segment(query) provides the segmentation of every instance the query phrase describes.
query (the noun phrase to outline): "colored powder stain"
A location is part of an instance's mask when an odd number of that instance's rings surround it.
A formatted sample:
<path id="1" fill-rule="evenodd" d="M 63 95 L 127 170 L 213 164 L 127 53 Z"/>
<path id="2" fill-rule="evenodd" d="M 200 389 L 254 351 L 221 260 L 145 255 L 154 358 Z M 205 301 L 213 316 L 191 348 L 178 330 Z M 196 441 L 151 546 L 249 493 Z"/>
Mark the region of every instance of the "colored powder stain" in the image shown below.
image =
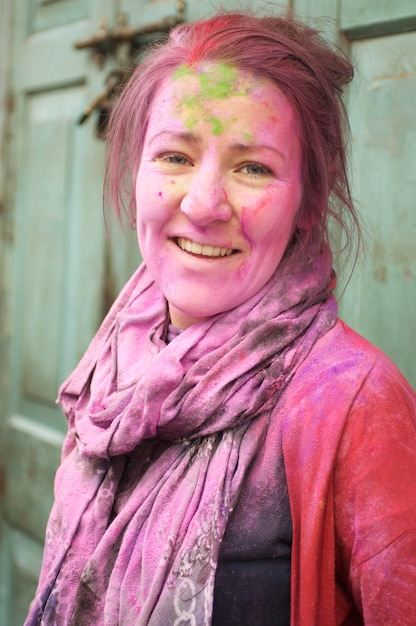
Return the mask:
<path id="1" fill-rule="evenodd" d="M 236 89 L 238 74 L 235 67 L 223 64 L 219 64 L 214 71 L 207 73 L 202 73 L 199 75 L 199 79 L 201 87 L 201 96 L 208 99 L 224 99 L 236 94 Z"/>
<path id="2" fill-rule="evenodd" d="M 191 67 L 185 64 L 184 64 L 180 66 L 174 71 L 173 76 L 172 75 L 173 80 L 178 80 L 185 77 L 190 76 L 194 76 L 195 74 L 195 70 Z"/>
<path id="3" fill-rule="evenodd" d="M 162 199 L 163 195 L 162 191 L 159 191 L 158 193 L 159 197 L 161 197 Z"/>
<path id="4" fill-rule="evenodd" d="M 236 88 L 238 76 L 238 72 L 236 68 L 232 66 L 224 64 L 216 64 L 213 68 L 206 71 L 199 72 L 193 67 L 189 67 L 185 63 L 176 69 L 173 74 L 173 80 L 178 80 L 185 77 L 198 77 L 201 88 L 200 96 L 207 99 L 224 99 L 236 94 Z"/>
<path id="5" fill-rule="evenodd" d="M 198 117 L 194 114 L 191 114 L 185 121 L 185 125 L 188 130 L 190 130 L 196 125 L 198 121 Z"/>
<path id="6" fill-rule="evenodd" d="M 200 91 L 196 95 L 183 98 L 179 103 L 177 107 L 177 113 L 182 111 L 186 114 L 185 125 L 189 131 L 202 119 L 211 123 L 213 135 L 218 136 L 224 131 L 224 125 L 221 120 L 207 113 L 205 106 L 207 101 L 212 101 L 220 99 L 225 99 L 237 95 L 245 95 L 248 89 L 238 89 L 238 72 L 236 68 L 232 66 L 223 64 L 218 64 L 206 71 L 197 72 L 195 68 L 183 65 L 176 69 L 173 75 L 173 80 L 178 80 L 182 78 L 190 76 L 198 78 L 200 85 Z M 232 118 L 231 123 L 237 120 Z"/>
<path id="7" fill-rule="evenodd" d="M 201 116 L 202 106 L 200 100 L 199 95 L 191 97 L 182 99 L 175 109 L 178 114 L 185 110 L 187 117 L 185 121 L 185 125 L 188 130 L 191 130 L 197 123 Z"/>
<path id="8" fill-rule="evenodd" d="M 180 101 L 179 106 L 179 108 L 183 107 L 192 108 L 200 107 L 201 105 L 201 100 L 199 95 L 194 95 L 196 96 L 184 98 Z"/>
<path id="9" fill-rule="evenodd" d="M 224 130 L 224 124 L 220 119 L 212 115 L 208 114 L 199 96 L 185 99 L 181 102 L 182 106 L 177 109 L 179 111 L 184 108 L 186 117 L 184 121 L 187 129 L 191 130 L 201 119 L 212 124 L 212 133 L 216 136 L 220 135 Z M 234 118 L 231 123 L 236 120 Z"/>
<path id="10" fill-rule="evenodd" d="M 224 128 L 223 124 L 220 119 L 216 118 L 212 116 L 206 120 L 209 121 L 212 125 L 212 133 L 217 136 L 221 134 L 223 132 Z"/>

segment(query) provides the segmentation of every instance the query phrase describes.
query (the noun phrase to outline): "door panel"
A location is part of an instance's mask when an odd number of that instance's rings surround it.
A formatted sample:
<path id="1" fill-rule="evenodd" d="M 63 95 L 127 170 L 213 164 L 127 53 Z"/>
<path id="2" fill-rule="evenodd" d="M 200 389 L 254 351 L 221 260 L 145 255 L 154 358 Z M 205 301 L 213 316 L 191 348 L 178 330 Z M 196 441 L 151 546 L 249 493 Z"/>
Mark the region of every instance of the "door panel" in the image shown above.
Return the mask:
<path id="1" fill-rule="evenodd" d="M 66 282 L 65 278 L 67 201 L 69 189 L 73 189 L 72 172 L 72 161 L 78 157 L 74 152 L 72 137 L 74 111 L 81 110 L 84 88 L 80 86 L 28 94 L 25 104 L 24 154 L 26 175 L 20 201 L 25 208 L 25 218 L 22 227 L 25 237 L 22 247 L 21 269 L 22 292 L 18 307 L 22 312 L 22 345 L 20 350 L 22 382 L 21 390 L 24 395 L 40 402 L 54 403 L 60 374 L 61 334 L 61 320 L 64 314 L 63 308 L 65 299 L 60 296 Z M 53 154 L 53 159 L 39 159 L 40 154 Z M 42 324 L 46 309 L 48 316 L 48 325 Z"/>
<path id="2" fill-rule="evenodd" d="M 405 30 L 416 30 L 416 12 L 414 0 L 367 0 L 364 2 L 361 0 L 342 0 L 340 10 L 340 20 L 343 30 L 351 37 L 365 37 L 377 35 L 402 32 Z"/>
<path id="3" fill-rule="evenodd" d="M 53 477 L 58 464 L 66 422 L 54 402 L 59 384 L 82 354 L 101 317 L 104 233 L 101 204 L 101 186 L 103 166 L 103 145 L 90 133 L 84 133 L 76 124 L 76 119 L 96 91 L 97 75 L 72 47 L 74 42 L 96 27 L 98 20 L 91 2 L 89 20 L 85 19 L 88 3 L 77 0 L 30 2 L 21 0 L 9 6 L 14 10 L 10 101 L 13 105 L 10 121 L 10 184 L 14 187 L 6 196 L 13 205 L 13 220 L 8 241 L 13 243 L 14 259 L 9 272 L 3 276 L 8 308 L 2 319 L 2 332 L 11 337 L 11 364 L 5 413 L 1 415 L 1 460 L 3 473 L 0 542 L 2 566 L 0 585 L 1 592 L 0 625 L 23 624 L 29 600 L 33 596 L 41 560 L 44 531 L 53 496 Z"/>
<path id="4" fill-rule="evenodd" d="M 87 4 L 82 0 L 28 0 L 27 4 L 28 8 L 27 18 L 28 28 L 28 34 L 32 34 L 66 25 L 70 22 L 78 21 L 88 17 Z"/>
<path id="5" fill-rule="evenodd" d="M 57 430 L 35 423 L 33 419 L 17 416 L 9 418 L 6 434 L 7 440 L 7 496 L 3 510 L 5 539 L 6 563 L 1 575 L 9 575 L 8 593 L 5 605 L 2 605 L 4 626 L 21 626 L 29 603 L 35 592 L 37 578 L 41 563 L 45 524 L 52 504 L 53 495 L 52 490 L 54 474 L 59 461 L 63 437 Z"/>
<path id="6" fill-rule="evenodd" d="M 42 556 L 42 545 L 36 541 L 32 540 L 29 536 L 17 530 L 11 530 L 8 534 L 8 546 L 9 550 L 8 561 L 8 566 L 10 569 L 10 589 L 2 607 L 4 618 L 1 623 L 5 626 L 22 626 L 24 617 L 27 612 L 27 608 L 35 592 L 35 582 L 41 562 Z M 5 612 L 9 602 L 11 606 L 10 611 Z"/>
<path id="7" fill-rule="evenodd" d="M 340 316 L 348 323 L 386 353 L 395 362 L 412 384 L 416 387 L 416 362 L 414 358 L 413 338 L 416 333 L 416 248 L 415 243 L 416 215 L 414 204 L 416 179 L 415 140 L 416 114 L 414 104 L 416 96 L 416 3 L 412 0 L 296 0 L 294 6 L 296 13 L 321 28 L 329 29 L 330 37 L 350 53 L 356 69 L 355 76 L 346 98 L 352 134 L 351 167 L 353 193 L 359 213 L 363 215 L 367 236 L 363 246 L 363 254 L 344 293 L 342 293 L 349 271 L 338 267 L 340 278 Z M 336 34 L 333 22 L 314 18 L 328 17 L 337 20 L 341 27 Z"/>
<path id="8" fill-rule="evenodd" d="M 414 104 L 416 100 L 416 33 L 407 33 L 352 41 L 352 55 L 358 68 L 355 86 L 350 95 L 349 109 L 353 138 L 353 187 L 368 228 L 367 261 L 360 264 L 350 284 L 341 308 L 342 315 L 360 332 L 384 351 L 398 364 L 412 384 L 416 386 L 416 362 L 414 358 L 413 341 L 416 330 L 416 213 L 414 203 L 416 192 L 416 116 Z"/>
<path id="9" fill-rule="evenodd" d="M 134 0 L 119 0 L 118 4 L 120 12 L 126 13 L 129 19 L 130 23 L 137 25 L 144 25 L 159 21 L 168 16 L 175 16 L 177 13 L 177 0 L 142 0 L 138 2 Z"/>

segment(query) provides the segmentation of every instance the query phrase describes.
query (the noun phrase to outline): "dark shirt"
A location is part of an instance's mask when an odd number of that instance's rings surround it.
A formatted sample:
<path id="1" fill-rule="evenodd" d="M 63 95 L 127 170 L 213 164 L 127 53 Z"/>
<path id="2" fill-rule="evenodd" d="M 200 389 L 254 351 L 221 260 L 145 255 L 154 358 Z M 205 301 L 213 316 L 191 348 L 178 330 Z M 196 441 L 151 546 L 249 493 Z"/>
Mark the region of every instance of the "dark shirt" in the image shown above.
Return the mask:
<path id="1" fill-rule="evenodd" d="M 263 489 L 254 476 L 247 483 L 241 494 L 228 523 L 220 551 L 214 590 L 214 605 L 212 626 L 290 626 L 290 574 L 292 527 L 289 501 L 282 454 L 281 449 L 276 452 L 276 480 L 272 489 Z"/>

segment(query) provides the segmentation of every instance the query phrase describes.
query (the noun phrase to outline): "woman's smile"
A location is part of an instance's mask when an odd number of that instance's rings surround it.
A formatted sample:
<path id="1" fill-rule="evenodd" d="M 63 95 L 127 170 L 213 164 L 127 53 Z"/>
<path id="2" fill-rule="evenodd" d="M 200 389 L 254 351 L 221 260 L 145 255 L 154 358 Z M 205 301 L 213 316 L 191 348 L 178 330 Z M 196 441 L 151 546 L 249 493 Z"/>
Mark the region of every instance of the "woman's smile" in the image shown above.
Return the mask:
<path id="1" fill-rule="evenodd" d="M 237 253 L 238 251 L 231 248 L 224 247 L 220 247 L 215 245 L 203 244 L 198 243 L 185 238 L 180 237 L 175 239 L 176 243 L 180 249 L 189 253 L 196 256 L 201 256 L 207 258 L 219 258 L 229 256 L 234 253 Z"/>
<path id="2" fill-rule="evenodd" d="M 276 269 L 291 239 L 301 196 L 301 150 L 297 117 L 290 103 L 274 84 L 233 68 L 226 72 L 230 83 L 226 98 L 220 97 L 221 90 L 212 89 L 208 92 L 202 87 L 208 83 L 214 87 L 225 74 L 221 65 L 212 64 L 194 69 L 186 67 L 164 83 L 153 104 L 145 137 L 142 157 L 136 180 L 137 229 L 139 243 L 144 261 L 168 302 L 172 325 L 182 328 L 211 316 L 231 309 L 246 301 L 265 285 Z"/>

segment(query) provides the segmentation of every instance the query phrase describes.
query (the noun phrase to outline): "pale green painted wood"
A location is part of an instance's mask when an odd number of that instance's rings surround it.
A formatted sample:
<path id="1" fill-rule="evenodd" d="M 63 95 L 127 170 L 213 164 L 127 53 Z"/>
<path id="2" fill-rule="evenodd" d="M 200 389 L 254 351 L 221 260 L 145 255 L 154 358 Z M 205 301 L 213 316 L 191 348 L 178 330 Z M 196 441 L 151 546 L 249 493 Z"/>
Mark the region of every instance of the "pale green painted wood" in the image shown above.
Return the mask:
<path id="1" fill-rule="evenodd" d="M 75 124 L 77 118 L 92 96 L 87 88 L 86 62 L 81 63 L 72 43 L 86 34 L 86 25 L 81 22 L 39 33 L 27 39 L 25 33 L 28 16 L 28 5 L 20 1 L 16 7 L 16 33 L 14 85 L 17 94 L 14 126 L 23 130 L 17 135 L 18 155 L 15 236 L 16 241 L 14 358 L 13 367 L 12 411 L 63 428 L 64 421 L 54 403 L 59 383 L 79 359 L 101 319 L 101 296 L 103 268 L 104 229 L 101 207 L 103 148 L 101 143 Z M 88 228 L 88 235 L 83 234 L 85 224 Z M 46 5 L 36 8 L 40 14 Z"/>
<path id="2" fill-rule="evenodd" d="M 339 8 L 340 0 L 294 0 L 293 5 L 294 10 L 297 17 L 307 22 L 319 18 L 321 21 L 324 18 L 330 18 L 333 20 L 338 20 L 340 7 Z M 334 27 L 330 26 L 331 30 Z"/>
<path id="3" fill-rule="evenodd" d="M 11 47 L 11 33 L 8 25 L 12 18 L 12 0 L 0 0 L 0 428 L 1 426 L 1 416 L 6 415 L 8 398 L 10 387 L 10 357 L 11 297 L 10 280 L 13 280 L 13 266 L 12 262 L 13 246 L 13 228 L 10 208 L 10 201 L 12 197 L 12 191 L 7 183 L 10 176 L 9 162 L 5 157 L 9 154 L 6 150 L 8 133 L 8 108 L 12 52 Z"/>
<path id="4" fill-rule="evenodd" d="M 63 305 L 62 291 L 67 285 L 65 268 L 67 241 L 67 223 L 71 218 L 72 207 L 68 204 L 73 154 L 71 136 L 74 130 L 74 112 L 82 109 L 83 87 L 74 87 L 67 89 L 50 91 L 27 95 L 23 149 L 25 157 L 25 174 L 21 197 L 24 208 L 24 240 L 22 244 L 22 292 L 18 307 L 22 314 L 22 344 L 20 354 L 22 365 L 22 390 L 25 396 L 30 396 L 46 403 L 54 404 L 60 379 L 60 363 L 62 328 L 62 320 L 66 317 Z M 53 158 L 40 158 L 42 155 L 53 155 Z M 45 314 L 48 320 L 46 325 Z"/>
<path id="5" fill-rule="evenodd" d="M 353 42 L 352 53 L 359 69 L 348 107 L 354 141 L 353 148 L 353 189 L 368 225 L 368 252 L 367 263 L 361 262 L 341 304 L 341 314 L 355 328 L 389 355 L 416 387 L 416 361 L 414 357 L 414 337 L 416 333 L 416 215 L 414 201 L 416 194 L 416 113 L 414 104 L 416 100 L 416 36 L 414 32 Z"/>
<path id="6" fill-rule="evenodd" d="M 293 7 L 295 16 L 319 31 L 325 34 L 325 38 L 336 45 L 342 47 L 345 43 L 342 39 L 339 28 L 340 0 L 294 0 Z"/>
<path id="7" fill-rule="evenodd" d="M 27 613 L 29 605 L 34 596 L 36 589 L 36 580 L 41 566 L 42 558 L 42 545 L 32 539 L 23 533 L 11 528 L 8 530 L 9 538 L 9 551 L 11 566 L 11 575 L 10 594 L 9 598 L 10 604 L 8 616 L 7 626 L 22 626 L 23 621 Z"/>
<path id="8" fill-rule="evenodd" d="M 155 22 L 168 16 L 172 16 L 176 15 L 176 0 L 118 0 L 118 10 L 128 15 L 130 24 L 146 24 Z M 192 4 L 192 0 L 191 2 L 187 4 Z"/>
<path id="9" fill-rule="evenodd" d="M 39 0 L 28 0 L 28 34 L 32 34 L 36 33 L 60 26 L 86 18 L 88 14 L 86 0 L 60 0 L 57 2 L 54 0 L 43 0 L 42 5 L 42 10 L 39 10 Z"/>
<path id="10" fill-rule="evenodd" d="M 291 0 L 270 0 L 268 3 L 261 0 L 223 0 L 219 2 L 216 0 L 186 0 L 187 4 L 186 15 L 186 20 L 192 22 L 204 18 L 209 17 L 216 13 L 220 7 L 227 11 L 237 10 L 235 11 L 254 10 L 256 15 L 269 14 L 272 10 L 275 14 L 286 13 L 292 3 Z M 133 0 L 127 0 L 131 2 Z"/>
<path id="11" fill-rule="evenodd" d="M 11 389 L 0 416 L 1 463 L 5 465 L 5 496 L 2 502 L 3 530 L 0 540 L 4 567 L 0 573 L 0 594 L 10 600 L 0 615 L 0 625 L 22 624 L 35 588 L 40 565 L 45 527 L 53 497 L 53 478 L 59 462 L 61 445 L 66 422 L 54 402 L 59 384 L 78 361 L 102 318 L 105 231 L 102 214 L 103 143 L 95 139 L 94 127 L 79 128 L 75 122 L 81 112 L 97 92 L 102 89 L 104 74 L 89 57 L 74 50 L 73 43 L 96 29 L 103 10 L 113 9 L 113 4 L 102 0 L 89 3 L 69 0 L 52 3 L 30 3 L 20 0 L 13 5 L 15 13 L 11 76 L 16 106 L 9 122 L 15 133 L 8 154 L 11 160 L 13 190 L 9 194 L 14 214 L 13 230 L 15 261 L 10 274 L 4 277 L 6 290 L 12 297 L 13 315 L 1 331 L 12 334 Z M 51 10 L 58 9 L 60 18 L 54 25 Z M 39 31 L 27 38 L 29 24 Z M 84 17 L 87 6 L 90 20 L 77 19 Z"/>
<path id="12" fill-rule="evenodd" d="M 7 119 L 7 103 L 10 79 L 11 61 L 11 34 L 8 26 L 11 20 L 12 10 L 11 0 L 0 0 L 0 156 L 0 303 L 0 484 L 4 473 L 1 462 L 5 457 L 5 444 L 2 432 L 2 420 L 6 417 L 11 382 L 10 377 L 10 330 L 11 308 L 10 288 L 5 276 L 12 276 L 11 266 L 12 250 L 10 215 L 8 208 L 8 201 L 11 194 L 7 181 L 9 170 L 5 157 L 6 153 Z M 4 522 L 3 509 L 3 499 L 0 489 L 0 625 L 6 625 L 9 613 L 8 609 L 10 590 L 10 569 L 9 542 L 8 530 Z"/>
<path id="13" fill-rule="evenodd" d="M 6 624 L 9 613 L 10 583 L 10 564 L 11 562 L 9 548 L 10 541 L 9 540 L 10 535 L 9 530 L 4 521 L 2 510 L 0 507 L 0 587 L 0 624 L 2 625 Z"/>
<path id="14" fill-rule="evenodd" d="M 405 30 L 416 30 L 416 5 L 415 0 L 364 0 L 343 0 L 341 3 L 340 22 L 343 29 L 350 37 L 359 38 L 378 35 L 401 32 Z"/>
<path id="15" fill-rule="evenodd" d="M 59 464 L 63 439 L 63 434 L 47 426 L 40 425 L 31 419 L 19 416 L 12 416 L 8 421 L 4 434 L 8 451 L 8 471 L 6 475 L 5 488 L 7 496 L 4 508 L 4 515 L 7 523 L 41 543 L 43 542 L 45 526 L 53 499 L 53 483 L 56 468 Z"/>
<path id="16" fill-rule="evenodd" d="M 416 317 L 414 304 L 416 299 L 416 262 L 414 197 L 416 184 L 415 137 L 416 115 L 414 105 L 416 95 L 415 70 L 416 33 L 391 36 L 380 35 L 415 28 L 416 4 L 413 0 L 368 0 L 295 0 L 295 10 L 313 24 L 316 17 L 328 15 L 340 21 L 341 29 L 337 36 L 331 28 L 330 38 L 351 52 L 356 66 L 356 76 L 348 92 L 347 102 L 352 128 L 352 148 L 351 171 L 353 175 L 353 189 L 358 209 L 368 224 L 367 257 L 361 259 L 340 302 L 340 315 L 352 326 L 390 356 L 412 383 L 416 386 L 416 362 L 414 358 L 413 339 L 416 332 Z M 350 269 L 339 265 L 341 293 Z"/>

